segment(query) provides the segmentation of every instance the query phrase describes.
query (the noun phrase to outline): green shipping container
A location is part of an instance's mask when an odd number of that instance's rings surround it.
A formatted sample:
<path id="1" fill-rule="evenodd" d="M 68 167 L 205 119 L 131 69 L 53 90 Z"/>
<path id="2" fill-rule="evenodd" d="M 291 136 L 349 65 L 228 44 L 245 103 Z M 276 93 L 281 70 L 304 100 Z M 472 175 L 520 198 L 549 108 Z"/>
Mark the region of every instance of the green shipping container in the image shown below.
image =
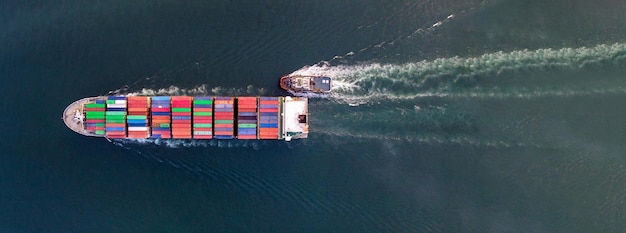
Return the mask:
<path id="1" fill-rule="evenodd" d="M 105 104 L 100 104 L 91 103 L 84 105 L 88 108 L 105 108 Z"/>
<path id="2" fill-rule="evenodd" d="M 161 122 L 160 127 L 170 127 L 170 124 L 168 123 L 162 123 Z"/>
<path id="3" fill-rule="evenodd" d="M 128 114 L 127 119 L 139 120 L 143 120 L 147 119 L 147 116 L 141 115 L 129 115 Z"/>
<path id="4" fill-rule="evenodd" d="M 107 121 L 109 119 L 121 120 L 125 120 L 126 119 L 125 116 L 106 116 Z"/>
<path id="5" fill-rule="evenodd" d="M 115 100 L 106 100 L 106 104 L 115 104 Z"/>
<path id="6" fill-rule="evenodd" d="M 172 110 L 170 111 L 175 112 L 191 112 L 191 108 L 172 108 Z"/>
<path id="7" fill-rule="evenodd" d="M 211 128 L 212 126 L 212 124 L 205 124 L 207 123 L 202 124 L 198 123 L 200 124 L 193 124 L 193 127 L 198 128 Z"/>
<path id="8" fill-rule="evenodd" d="M 256 124 L 238 124 L 238 127 L 241 128 L 256 128 Z"/>
<path id="9" fill-rule="evenodd" d="M 212 112 L 193 112 L 193 115 L 196 116 L 212 116 Z"/>
<path id="10" fill-rule="evenodd" d="M 196 104 L 211 104 L 214 102 L 211 100 L 194 100 L 193 103 Z"/>
<path id="11" fill-rule="evenodd" d="M 217 124 L 232 124 L 233 122 L 233 120 L 215 120 L 214 123 Z"/>
<path id="12" fill-rule="evenodd" d="M 105 125 L 105 123 L 96 123 L 96 127 L 104 127 Z"/>
<path id="13" fill-rule="evenodd" d="M 106 123 L 126 123 L 125 120 L 121 119 L 123 120 L 111 119 L 106 119 Z"/>
<path id="14" fill-rule="evenodd" d="M 121 115 L 126 115 L 126 112 L 120 111 L 108 111 L 105 113 L 107 116 L 114 115 L 118 116 Z"/>
<path id="15" fill-rule="evenodd" d="M 88 111 L 84 113 L 94 115 L 100 115 L 104 116 L 105 114 L 105 112 L 99 111 Z"/>
<path id="16" fill-rule="evenodd" d="M 97 130 L 96 129 L 95 134 L 100 135 L 104 135 L 105 134 L 105 130 Z"/>
<path id="17" fill-rule="evenodd" d="M 89 115 L 85 118 L 88 119 L 95 119 L 99 120 L 104 119 L 106 118 L 103 116 L 89 116 Z"/>

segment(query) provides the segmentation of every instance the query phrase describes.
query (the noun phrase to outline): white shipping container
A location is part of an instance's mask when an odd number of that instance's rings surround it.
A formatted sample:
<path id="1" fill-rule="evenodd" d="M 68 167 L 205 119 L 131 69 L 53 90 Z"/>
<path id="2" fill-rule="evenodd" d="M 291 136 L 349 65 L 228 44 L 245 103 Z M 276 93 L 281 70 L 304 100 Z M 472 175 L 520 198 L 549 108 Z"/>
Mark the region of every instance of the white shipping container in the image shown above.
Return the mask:
<path id="1" fill-rule="evenodd" d="M 108 104 L 107 107 L 110 108 L 126 108 L 126 104 Z"/>
<path id="2" fill-rule="evenodd" d="M 149 127 L 128 127 L 128 131 L 148 131 L 149 129 Z"/>
<path id="3" fill-rule="evenodd" d="M 127 102 L 127 100 L 115 100 L 115 104 L 126 104 Z"/>

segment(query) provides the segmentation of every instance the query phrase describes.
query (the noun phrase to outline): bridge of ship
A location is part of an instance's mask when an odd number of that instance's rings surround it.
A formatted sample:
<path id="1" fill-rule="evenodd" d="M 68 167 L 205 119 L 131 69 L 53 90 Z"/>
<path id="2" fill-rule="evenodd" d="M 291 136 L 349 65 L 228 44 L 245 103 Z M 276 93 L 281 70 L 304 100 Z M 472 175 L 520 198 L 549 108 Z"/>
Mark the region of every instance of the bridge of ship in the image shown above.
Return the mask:
<path id="1" fill-rule="evenodd" d="M 330 91 L 330 78 L 328 77 L 312 77 L 314 78 L 306 77 L 298 77 L 293 80 L 291 84 L 293 88 L 298 89 L 308 90 L 319 91 Z"/>

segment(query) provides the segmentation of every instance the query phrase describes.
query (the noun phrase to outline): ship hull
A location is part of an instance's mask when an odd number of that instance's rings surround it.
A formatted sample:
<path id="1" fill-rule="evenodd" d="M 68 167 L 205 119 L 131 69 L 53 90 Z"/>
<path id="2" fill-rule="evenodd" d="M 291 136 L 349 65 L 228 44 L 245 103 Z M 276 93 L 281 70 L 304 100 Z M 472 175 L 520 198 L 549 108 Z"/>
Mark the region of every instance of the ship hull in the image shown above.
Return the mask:
<path id="1" fill-rule="evenodd" d="M 330 93 L 331 89 L 331 81 L 330 77 L 322 76 L 316 76 L 294 75 L 289 75 L 281 77 L 279 84 L 282 89 L 294 94 L 301 94 L 312 93 L 321 94 Z"/>
<path id="2" fill-rule="evenodd" d="M 254 96 L 234 97 L 188 96 L 98 96 L 80 99 L 67 106 L 63 113 L 62 119 L 67 127 L 73 131 L 84 136 L 103 137 L 111 139 L 191 139 L 198 140 L 221 139 L 258 140 L 288 140 L 308 137 L 308 99 L 303 97 L 258 97 Z"/>

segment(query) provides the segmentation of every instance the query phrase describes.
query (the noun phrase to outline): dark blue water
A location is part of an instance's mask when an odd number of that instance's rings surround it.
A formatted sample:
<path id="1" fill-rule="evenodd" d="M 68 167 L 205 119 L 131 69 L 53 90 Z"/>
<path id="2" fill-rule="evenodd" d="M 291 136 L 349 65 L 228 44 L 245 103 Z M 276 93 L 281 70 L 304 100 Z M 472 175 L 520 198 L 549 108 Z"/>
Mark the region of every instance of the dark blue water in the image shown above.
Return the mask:
<path id="1" fill-rule="evenodd" d="M 0 138 L 0 232 L 621 232 L 626 226 L 626 110 L 622 101 L 626 96 L 625 2 L 619 1 L 459 1 L 243 1 L 7 1 L 0 5 Z M 286 95 L 278 88 L 277 78 L 288 73 L 327 74 L 335 79 L 332 97 L 310 99 L 311 134 L 308 139 L 291 142 L 267 141 L 114 141 L 80 136 L 66 129 L 59 117 L 66 105 L 79 98 L 110 93 L 250 95 Z"/>

